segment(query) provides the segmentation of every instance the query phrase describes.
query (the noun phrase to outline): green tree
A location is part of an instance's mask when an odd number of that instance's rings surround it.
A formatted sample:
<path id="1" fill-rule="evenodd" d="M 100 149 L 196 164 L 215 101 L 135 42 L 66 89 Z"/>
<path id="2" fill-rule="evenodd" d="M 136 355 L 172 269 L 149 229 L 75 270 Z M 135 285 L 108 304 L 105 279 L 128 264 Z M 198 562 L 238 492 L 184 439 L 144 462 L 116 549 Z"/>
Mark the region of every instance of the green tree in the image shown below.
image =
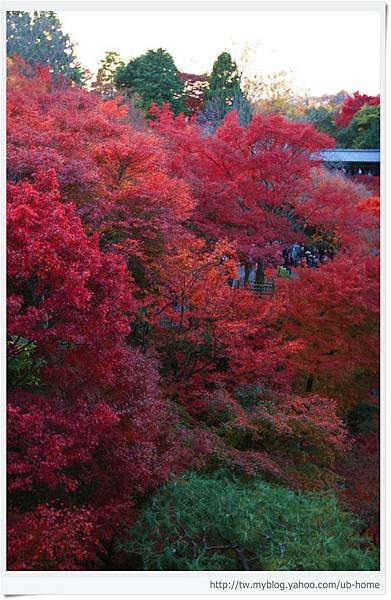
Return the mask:
<path id="1" fill-rule="evenodd" d="M 241 480 L 221 471 L 208 476 L 191 472 L 162 487 L 148 503 L 141 517 L 130 533 L 131 541 L 120 546 L 134 557 L 139 557 L 140 567 L 146 570 L 314 570 L 375 570 L 379 568 L 377 552 L 367 539 L 359 536 L 360 522 L 352 514 L 342 511 L 333 493 L 302 493 L 271 485 L 259 479 Z"/>
<path id="2" fill-rule="evenodd" d="M 325 106 L 318 106 L 316 107 L 311 107 L 306 111 L 305 120 L 313 124 L 318 131 L 322 131 L 335 138 L 337 137 L 337 128 L 334 121 L 334 116 L 335 114 L 333 109 Z"/>
<path id="3" fill-rule="evenodd" d="M 7 11 L 7 56 L 19 55 L 29 64 L 49 65 L 55 75 L 59 75 L 78 84 L 84 84 L 89 73 L 81 67 L 76 57 L 73 45 L 68 34 L 63 33 L 61 23 L 53 11 L 35 11 L 31 13 L 23 11 Z"/>
<path id="4" fill-rule="evenodd" d="M 219 55 L 214 63 L 211 75 L 209 81 L 209 88 L 206 95 L 208 99 L 217 97 L 225 101 L 226 105 L 230 106 L 232 102 L 232 98 L 240 91 L 240 78 L 237 66 L 228 52 L 224 52 Z"/>
<path id="5" fill-rule="evenodd" d="M 124 67 L 124 63 L 121 58 L 118 52 L 114 51 L 107 51 L 104 57 L 100 62 L 100 66 L 97 72 L 96 80 L 92 83 L 92 89 L 105 99 L 114 98 L 117 92 L 115 81 L 116 72 L 119 67 Z"/>
<path id="6" fill-rule="evenodd" d="M 248 123 L 251 117 L 251 113 L 250 104 L 241 88 L 240 76 L 237 65 L 228 52 L 224 52 L 219 55 L 214 63 L 212 71 L 209 80 L 209 87 L 205 94 L 205 108 L 199 120 L 202 123 L 210 124 L 213 127 L 217 127 L 226 114 L 236 109 L 239 116 L 239 121 L 243 124 Z"/>
<path id="7" fill-rule="evenodd" d="M 338 144 L 344 147 L 363 149 L 367 148 L 372 149 L 380 147 L 380 106 L 370 106 L 365 104 L 354 116 L 350 122 L 349 126 L 338 133 Z"/>
<path id="8" fill-rule="evenodd" d="M 165 103 L 169 103 L 172 110 L 176 115 L 185 110 L 183 95 L 183 84 L 179 76 L 179 72 L 172 57 L 166 50 L 160 48 L 155 51 L 150 49 L 144 54 L 129 61 L 126 66 L 121 66 L 117 69 L 115 79 L 117 87 L 126 89 L 129 93 L 138 96 L 138 106 L 145 111 L 149 110 L 151 103 L 154 103 L 159 106 Z"/>

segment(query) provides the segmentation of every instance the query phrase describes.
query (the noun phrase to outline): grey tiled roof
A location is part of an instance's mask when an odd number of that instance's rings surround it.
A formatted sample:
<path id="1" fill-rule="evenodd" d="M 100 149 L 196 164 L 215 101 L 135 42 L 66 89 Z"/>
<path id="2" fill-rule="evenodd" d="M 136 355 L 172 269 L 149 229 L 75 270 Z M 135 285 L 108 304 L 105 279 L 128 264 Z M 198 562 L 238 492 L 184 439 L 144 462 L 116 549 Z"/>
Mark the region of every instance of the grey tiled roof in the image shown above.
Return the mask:
<path id="1" fill-rule="evenodd" d="M 372 163 L 380 163 L 380 150 L 374 149 L 324 149 L 314 156 L 314 158 L 320 159 L 326 162 L 349 162 Z"/>

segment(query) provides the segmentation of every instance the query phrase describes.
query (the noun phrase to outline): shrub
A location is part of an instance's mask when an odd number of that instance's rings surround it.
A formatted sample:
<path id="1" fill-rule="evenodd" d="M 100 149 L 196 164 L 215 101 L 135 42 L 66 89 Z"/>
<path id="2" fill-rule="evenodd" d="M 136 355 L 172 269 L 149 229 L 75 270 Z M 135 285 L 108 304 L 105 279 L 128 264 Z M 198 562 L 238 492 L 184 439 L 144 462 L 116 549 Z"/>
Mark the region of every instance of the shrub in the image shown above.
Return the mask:
<path id="1" fill-rule="evenodd" d="M 341 510 L 334 493 L 299 493 L 269 484 L 259 479 L 246 480 L 234 478 L 225 471 L 204 475 L 189 472 L 175 481 L 162 487 L 159 492 L 150 499 L 137 523 L 130 532 L 132 540 L 121 547 L 133 555 L 134 560 L 141 561 L 144 570 L 268 570 L 272 571 L 303 570 L 375 570 L 379 569 L 377 552 L 367 539 L 358 535 L 360 524 L 356 517 Z"/>

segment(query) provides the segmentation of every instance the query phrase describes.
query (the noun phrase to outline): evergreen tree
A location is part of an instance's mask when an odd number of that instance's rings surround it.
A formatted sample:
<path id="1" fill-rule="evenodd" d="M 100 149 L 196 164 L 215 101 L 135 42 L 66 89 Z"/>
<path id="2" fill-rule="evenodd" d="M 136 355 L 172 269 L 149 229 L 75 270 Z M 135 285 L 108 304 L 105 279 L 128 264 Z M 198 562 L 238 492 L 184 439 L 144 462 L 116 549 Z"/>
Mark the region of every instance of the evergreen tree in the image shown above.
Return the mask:
<path id="1" fill-rule="evenodd" d="M 244 480 L 221 470 L 208 475 L 189 472 L 174 481 L 165 485 L 148 501 L 138 522 L 131 531 L 130 541 L 119 546 L 146 570 L 220 570 L 279 571 L 377 570 L 379 563 L 378 551 L 360 532 L 362 524 L 358 518 L 342 509 L 334 493 L 300 493 L 268 483 L 258 478 Z"/>
<path id="2" fill-rule="evenodd" d="M 7 11 L 7 56 L 19 55 L 29 64 L 49 65 L 55 75 L 59 75 L 78 84 L 83 84 L 87 76 L 87 72 L 80 66 L 75 55 L 74 47 L 68 34 L 63 33 L 59 19 L 53 11 L 35 11 L 31 13 L 23 11 Z"/>
<path id="3" fill-rule="evenodd" d="M 228 106 L 232 103 L 232 99 L 240 91 L 240 79 L 237 66 L 228 52 L 224 52 L 218 56 L 213 66 L 213 69 L 210 78 L 210 83 L 207 95 L 208 99 L 217 97 L 225 101 Z"/>
<path id="4" fill-rule="evenodd" d="M 168 102 L 172 111 L 176 114 L 184 111 L 185 107 L 183 97 L 184 86 L 179 76 L 179 72 L 172 57 L 166 50 L 160 48 L 156 50 L 148 50 L 145 54 L 130 60 L 127 65 L 117 69 L 116 76 L 116 84 L 118 88 L 125 88 L 132 94 L 139 96 L 138 104 L 143 110 L 148 111 L 152 103 L 160 106 Z"/>
<path id="5" fill-rule="evenodd" d="M 201 124 L 208 125 L 213 129 L 222 121 L 226 114 L 234 110 L 237 110 L 241 124 L 247 124 L 251 117 L 251 113 L 250 104 L 241 88 L 240 81 L 240 77 L 236 63 L 228 52 L 224 52 L 219 55 L 214 63 L 212 71 L 209 80 L 209 88 L 205 95 L 205 108 L 199 119 Z"/>

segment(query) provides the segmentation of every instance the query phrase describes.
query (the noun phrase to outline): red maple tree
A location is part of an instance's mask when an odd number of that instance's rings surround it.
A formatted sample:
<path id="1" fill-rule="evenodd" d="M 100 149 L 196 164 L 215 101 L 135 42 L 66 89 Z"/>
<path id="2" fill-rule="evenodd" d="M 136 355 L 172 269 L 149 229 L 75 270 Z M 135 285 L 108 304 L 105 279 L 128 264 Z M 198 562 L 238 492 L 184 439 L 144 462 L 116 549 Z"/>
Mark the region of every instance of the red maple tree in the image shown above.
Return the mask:
<path id="1" fill-rule="evenodd" d="M 101 544 L 111 536 L 120 520 L 134 518 L 134 498 L 164 481 L 170 469 L 170 443 L 165 428 L 168 417 L 157 388 L 158 377 L 153 360 L 125 343 L 137 306 L 132 293 L 132 284 L 123 259 L 117 255 L 100 252 L 97 236 L 87 237 L 72 205 L 60 202 L 58 186 L 53 173 L 36 175 L 34 184 L 27 182 L 8 185 L 8 311 L 9 389 L 8 459 L 10 568 L 78 568 L 86 561 L 96 561 Z M 63 549 L 71 540 L 75 550 L 72 555 Z"/>
<path id="2" fill-rule="evenodd" d="M 327 135 L 318 132 L 311 126 L 287 121 L 278 115 L 267 116 L 255 115 L 247 127 L 240 125 L 235 112 L 229 113 L 214 135 L 206 135 L 193 123 L 188 123 L 181 115 L 175 119 L 166 107 L 153 110 L 158 119 L 154 128 L 166 139 L 166 146 L 171 156 L 171 172 L 187 181 L 198 204 L 191 218 L 192 227 L 200 235 L 213 242 L 220 239 L 226 239 L 236 242 L 238 257 L 243 264 L 276 264 L 283 248 L 298 239 L 304 239 L 298 229 L 295 214 L 296 207 L 311 190 L 311 171 L 318 163 L 314 159 L 318 150 L 334 143 Z"/>

